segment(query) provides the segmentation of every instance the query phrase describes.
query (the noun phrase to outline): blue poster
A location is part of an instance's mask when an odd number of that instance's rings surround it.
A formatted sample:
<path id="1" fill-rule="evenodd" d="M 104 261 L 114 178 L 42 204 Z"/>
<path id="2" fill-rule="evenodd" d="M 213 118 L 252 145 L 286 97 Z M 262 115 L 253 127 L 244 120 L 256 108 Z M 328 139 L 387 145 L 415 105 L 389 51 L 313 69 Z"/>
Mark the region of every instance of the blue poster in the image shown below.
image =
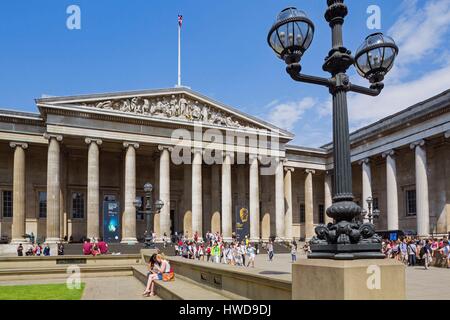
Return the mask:
<path id="1" fill-rule="evenodd" d="M 104 219 L 103 223 L 104 235 L 104 240 L 109 243 L 120 242 L 120 211 L 119 204 L 115 201 L 104 201 L 103 208 L 104 212 L 103 213 Z"/>

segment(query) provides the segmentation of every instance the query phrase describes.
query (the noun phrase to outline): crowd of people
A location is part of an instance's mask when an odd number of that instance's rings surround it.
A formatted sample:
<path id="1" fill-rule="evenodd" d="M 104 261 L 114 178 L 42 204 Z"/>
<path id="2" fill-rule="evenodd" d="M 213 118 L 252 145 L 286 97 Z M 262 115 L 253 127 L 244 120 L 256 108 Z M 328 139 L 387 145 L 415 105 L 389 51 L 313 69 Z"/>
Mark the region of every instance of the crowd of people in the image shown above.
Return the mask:
<path id="1" fill-rule="evenodd" d="M 191 240 L 184 236 L 179 236 L 175 241 L 175 255 L 183 257 L 183 258 L 209 262 L 213 263 L 255 268 L 255 257 L 262 252 L 267 252 L 268 261 L 273 261 L 274 257 L 274 247 L 272 239 L 265 243 L 261 242 L 255 243 L 251 243 L 247 235 L 240 241 L 233 232 L 231 241 L 225 241 L 222 235 L 218 233 L 207 232 L 204 239 L 200 239 L 196 231 Z M 297 258 L 297 244 L 294 240 L 291 244 L 291 250 L 292 262 L 295 262 Z"/>
<path id="2" fill-rule="evenodd" d="M 30 244 L 29 242 L 27 249 L 25 250 L 24 246 L 21 242 L 17 248 L 17 254 L 19 257 L 26 256 L 50 256 L 51 254 L 51 247 L 46 243 L 43 245 L 39 244 L 41 243 L 32 242 Z M 62 243 L 58 243 L 57 247 L 58 253 L 58 255 L 64 255 L 64 246 Z"/>
<path id="3" fill-rule="evenodd" d="M 90 255 L 95 256 L 107 254 L 109 250 L 108 244 L 100 238 L 98 239 L 93 238 L 95 239 L 85 239 L 83 246 L 83 255 Z"/>
<path id="4" fill-rule="evenodd" d="M 429 269 L 429 266 L 439 258 L 445 260 L 445 264 L 447 268 L 450 268 L 450 246 L 447 236 L 440 239 L 435 238 L 421 239 L 414 237 L 406 237 L 396 240 L 398 241 L 392 241 L 385 239 L 383 242 L 382 249 L 387 258 L 396 259 L 404 263 L 409 266 L 423 265 L 425 269 Z"/>

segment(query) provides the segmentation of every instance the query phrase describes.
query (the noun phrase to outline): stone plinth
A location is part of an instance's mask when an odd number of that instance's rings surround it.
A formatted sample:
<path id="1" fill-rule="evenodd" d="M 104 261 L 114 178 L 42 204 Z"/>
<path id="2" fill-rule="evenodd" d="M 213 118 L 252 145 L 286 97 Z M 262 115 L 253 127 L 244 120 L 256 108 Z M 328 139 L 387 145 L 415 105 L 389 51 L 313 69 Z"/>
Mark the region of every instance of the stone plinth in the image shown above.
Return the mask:
<path id="1" fill-rule="evenodd" d="M 292 298 L 295 300 L 404 300 L 406 295 L 405 284 L 405 265 L 395 260 L 383 260 L 379 259 L 367 260 L 341 260 L 309 259 L 300 261 L 293 264 L 292 275 Z"/>

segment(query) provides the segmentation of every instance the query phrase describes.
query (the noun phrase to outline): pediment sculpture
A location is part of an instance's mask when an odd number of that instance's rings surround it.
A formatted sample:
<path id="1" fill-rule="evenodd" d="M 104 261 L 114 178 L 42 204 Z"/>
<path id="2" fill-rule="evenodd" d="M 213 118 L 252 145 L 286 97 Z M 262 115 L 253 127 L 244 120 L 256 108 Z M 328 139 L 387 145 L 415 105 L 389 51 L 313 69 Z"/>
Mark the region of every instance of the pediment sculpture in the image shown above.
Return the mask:
<path id="1" fill-rule="evenodd" d="M 186 97 L 183 95 L 171 95 L 173 96 L 154 97 L 139 97 L 120 99 L 113 99 L 96 102 L 83 103 L 82 106 L 87 107 L 105 110 L 111 110 L 134 114 L 160 118 L 189 121 L 190 122 L 201 122 L 207 124 L 223 126 L 235 128 L 256 128 L 255 126 L 239 119 L 219 109 Z"/>

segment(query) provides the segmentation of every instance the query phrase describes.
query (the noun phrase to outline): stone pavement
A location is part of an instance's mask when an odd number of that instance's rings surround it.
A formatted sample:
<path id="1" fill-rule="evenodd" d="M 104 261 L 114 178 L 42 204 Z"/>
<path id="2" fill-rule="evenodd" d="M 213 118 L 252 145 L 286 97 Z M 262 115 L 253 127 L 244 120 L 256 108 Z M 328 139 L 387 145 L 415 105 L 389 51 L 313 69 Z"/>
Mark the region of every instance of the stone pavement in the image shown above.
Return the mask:
<path id="1" fill-rule="evenodd" d="M 132 276 L 122 276 L 118 277 L 108 277 L 86 278 L 82 278 L 81 281 L 86 284 L 82 300 L 161 300 L 157 297 L 143 297 L 142 294 L 145 288 L 142 283 Z M 51 284 L 56 283 L 65 283 L 65 279 L 37 279 L 35 280 L 5 281 L 0 281 L 0 286 L 13 285 Z"/>
<path id="2" fill-rule="evenodd" d="M 424 299 L 427 300 L 450 300 L 450 269 L 442 268 L 437 268 L 431 267 L 428 271 L 419 266 L 417 267 L 409 267 L 406 269 L 407 299 L 412 300 Z M 292 266 L 290 254 L 275 254 L 273 261 L 269 263 L 267 253 L 257 255 L 255 262 L 255 268 L 244 268 L 253 273 L 262 274 L 276 278 L 287 279 L 291 280 L 291 272 Z M 306 255 L 298 254 L 297 259 L 306 259 Z"/>

